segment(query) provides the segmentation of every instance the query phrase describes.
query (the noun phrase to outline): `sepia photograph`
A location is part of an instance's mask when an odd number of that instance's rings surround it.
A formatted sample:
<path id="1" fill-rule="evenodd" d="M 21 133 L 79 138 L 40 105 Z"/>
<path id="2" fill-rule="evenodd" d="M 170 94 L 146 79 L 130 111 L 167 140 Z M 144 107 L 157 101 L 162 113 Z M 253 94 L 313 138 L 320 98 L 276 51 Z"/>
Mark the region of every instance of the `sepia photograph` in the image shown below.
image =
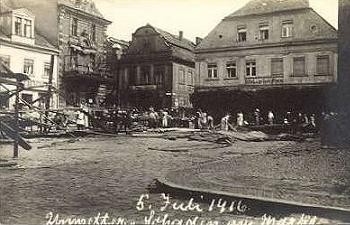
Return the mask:
<path id="1" fill-rule="evenodd" d="M 343 225 L 350 224 L 350 0 L 0 0 L 0 225 Z"/>

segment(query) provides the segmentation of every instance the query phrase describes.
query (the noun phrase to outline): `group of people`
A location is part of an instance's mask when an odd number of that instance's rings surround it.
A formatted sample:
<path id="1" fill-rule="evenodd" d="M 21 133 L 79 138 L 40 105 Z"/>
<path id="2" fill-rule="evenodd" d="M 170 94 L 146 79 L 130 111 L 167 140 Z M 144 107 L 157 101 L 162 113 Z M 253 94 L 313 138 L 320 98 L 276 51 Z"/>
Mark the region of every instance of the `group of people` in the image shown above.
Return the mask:
<path id="1" fill-rule="evenodd" d="M 85 107 L 81 107 L 81 109 L 76 112 L 76 121 L 78 129 L 82 129 L 95 126 L 92 122 L 105 123 L 115 130 L 129 130 L 133 123 L 143 124 L 145 127 L 150 128 L 187 127 L 201 129 L 219 129 L 227 131 L 229 130 L 233 130 L 238 127 L 251 126 L 272 126 L 277 124 L 282 125 L 288 125 L 291 133 L 295 133 L 302 132 L 306 130 L 311 131 L 315 131 L 319 130 L 320 120 L 324 118 L 328 121 L 329 115 L 317 118 L 315 114 L 309 114 L 298 112 L 297 113 L 290 111 L 286 112 L 283 116 L 279 115 L 278 118 L 272 110 L 267 111 L 263 113 L 257 108 L 249 113 L 244 114 L 242 111 L 238 111 L 233 117 L 234 114 L 226 113 L 221 119 L 218 124 L 216 124 L 214 118 L 210 113 L 200 110 L 195 113 L 180 113 L 173 110 L 164 109 L 156 110 L 151 106 L 147 111 L 140 111 L 136 109 L 128 110 L 122 110 L 116 107 L 105 112 L 91 112 Z"/>
<path id="2" fill-rule="evenodd" d="M 252 126 L 271 125 L 279 124 L 290 125 L 292 134 L 301 131 L 301 129 L 309 129 L 311 130 L 316 129 L 316 118 L 315 114 L 311 114 L 308 116 L 308 114 L 287 112 L 284 117 L 282 121 L 277 119 L 273 111 L 268 111 L 265 118 L 263 116 L 260 109 L 256 108 L 251 114 L 247 116 L 248 120 L 245 119 L 243 112 L 239 111 L 236 115 L 236 120 L 230 118 L 232 118 L 231 114 L 227 113 L 224 117 L 221 118 L 221 130 L 228 130 L 228 123 L 235 124 L 236 127 L 240 127 L 252 125 Z"/>

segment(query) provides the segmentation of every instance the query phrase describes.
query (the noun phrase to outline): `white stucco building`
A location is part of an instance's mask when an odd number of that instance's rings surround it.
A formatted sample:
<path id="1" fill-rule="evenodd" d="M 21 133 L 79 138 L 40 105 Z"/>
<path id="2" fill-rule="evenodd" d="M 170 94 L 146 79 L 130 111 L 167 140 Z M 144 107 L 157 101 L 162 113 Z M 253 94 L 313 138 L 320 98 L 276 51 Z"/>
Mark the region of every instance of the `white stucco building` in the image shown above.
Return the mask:
<path id="1" fill-rule="evenodd" d="M 35 17 L 29 10 L 24 8 L 12 9 L 1 4 L 0 9 L 0 60 L 15 73 L 23 73 L 28 75 L 30 79 L 24 82 L 25 86 L 25 90 L 20 93 L 20 97 L 30 103 L 35 102 L 35 106 L 44 107 L 44 98 L 38 101 L 35 100 L 45 95 L 45 93 L 48 89 L 49 75 L 51 71 L 51 58 L 54 57 L 53 64 L 53 77 L 52 81 L 54 93 L 51 100 L 51 108 L 57 108 L 59 95 L 57 91 L 57 64 L 58 50 L 46 40 L 47 39 L 35 31 Z M 15 98 L 11 97 L 8 102 L 1 98 L 0 107 L 12 109 L 15 99 Z M 0 87 L 0 92 L 5 90 L 5 88 Z M 14 89 L 15 87 L 9 86 L 9 88 Z"/>

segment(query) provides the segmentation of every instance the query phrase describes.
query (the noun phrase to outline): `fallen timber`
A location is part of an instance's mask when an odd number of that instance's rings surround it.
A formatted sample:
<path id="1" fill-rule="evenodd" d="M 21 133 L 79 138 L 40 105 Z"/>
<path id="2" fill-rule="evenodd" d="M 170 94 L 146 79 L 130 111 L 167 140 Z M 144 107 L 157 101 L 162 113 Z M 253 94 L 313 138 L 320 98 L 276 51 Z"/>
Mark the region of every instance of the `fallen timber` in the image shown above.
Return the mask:
<path id="1" fill-rule="evenodd" d="M 24 140 L 15 130 L 15 129 L 5 123 L 1 121 L 0 122 L 0 130 L 3 132 L 10 138 L 18 141 L 19 146 L 20 146 L 26 150 L 30 150 L 32 148 L 27 141 Z"/>

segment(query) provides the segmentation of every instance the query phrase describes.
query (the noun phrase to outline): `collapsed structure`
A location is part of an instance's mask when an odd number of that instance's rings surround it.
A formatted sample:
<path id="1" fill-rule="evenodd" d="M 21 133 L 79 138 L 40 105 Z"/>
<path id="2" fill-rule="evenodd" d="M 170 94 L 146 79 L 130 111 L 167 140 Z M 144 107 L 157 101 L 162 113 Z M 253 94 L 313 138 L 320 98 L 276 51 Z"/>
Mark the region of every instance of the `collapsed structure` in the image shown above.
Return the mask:
<path id="1" fill-rule="evenodd" d="M 96 7 L 92 0 L 56 0 L 41 2 L 43 1 L 23 0 L 1 0 L 2 4 L 6 4 L 15 8 L 25 8 L 30 10 L 35 16 L 35 24 L 31 25 L 56 48 L 59 50 L 58 67 L 58 82 L 60 93 L 60 107 L 71 106 L 78 106 L 82 103 L 88 103 L 96 107 L 105 106 L 107 96 L 111 93 L 115 85 L 115 81 L 106 62 L 106 51 L 105 47 L 107 26 L 112 22 L 105 19 Z"/>

